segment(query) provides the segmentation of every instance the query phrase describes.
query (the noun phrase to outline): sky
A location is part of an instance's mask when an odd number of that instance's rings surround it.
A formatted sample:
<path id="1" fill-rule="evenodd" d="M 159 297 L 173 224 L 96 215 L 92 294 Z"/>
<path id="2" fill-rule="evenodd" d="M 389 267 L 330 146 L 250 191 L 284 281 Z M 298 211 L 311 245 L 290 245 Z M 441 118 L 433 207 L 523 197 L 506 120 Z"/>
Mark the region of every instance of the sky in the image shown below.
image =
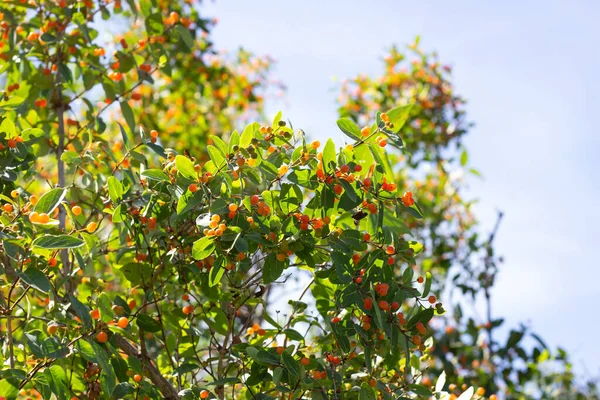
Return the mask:
<path id="1" fill-rule="evenodd" d="M 405 46 L 420 34 L 422 48 L 427 51 L 437 50 L 442 62 L 452 65 L 456 90 L 469 101 L 466 108 L 469 118 L 476 124 L 465 140 L 470 155 L 469 162 L 483 173 L 484 180 L 470 179 L 470 195 L 481 199 L 476 210 L 485 233 L 492 229 L 498 209 L 506 214 L 496 240 L 496 248 L 505 258 L 493 294 L 493 313 L 505 317 L 508 325 L 526 322 L 553 347 L 560 345 L 568 350 L 579 372 L 600 376 L 600 348 L 597 344 L 600 323 L 598 317 L 600 269 L 600 246 L 597 242 L 600 231 L 600 169 L 598 125 L 593 115 L 600 110 L 600 49 L 598 45 L 600 37 L 600 1 L 512 1 L 492 2 L 470 1 L 322 1 L 305 0 L 301 2 L 223 0 L 215 2 L 206 1 L 203 7 L 205 15 L 218 17 L 219 23 L 212 33 L 217 48 L 234 50 L 240 46 L 258 55 L 268 54 L 277 60 L 274 75 L 288 86 L 285 102 L 272 101 L 267 108 L 271 115 L 282 109 L 287 118 L 314 138 L 332 137 L 341 143 L 341 134 L 336 126 L 335 79 L 350 78 L 360 73 L 376 76 L 382 73 L 382 57 L 393 44 Z"/>

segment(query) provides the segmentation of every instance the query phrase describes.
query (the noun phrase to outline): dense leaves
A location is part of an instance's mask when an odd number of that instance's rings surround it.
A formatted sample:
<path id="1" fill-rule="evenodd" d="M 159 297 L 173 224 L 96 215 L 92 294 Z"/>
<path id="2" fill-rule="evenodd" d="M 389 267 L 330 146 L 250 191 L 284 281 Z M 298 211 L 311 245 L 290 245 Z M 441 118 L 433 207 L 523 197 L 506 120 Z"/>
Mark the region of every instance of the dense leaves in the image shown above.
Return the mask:
<path id="1" fill-rule="evenodd" d="M 0 362 L 0 396 L 11 400 L 18 397 L 112 399 L 283 398 L 364 399 L 484 397 L 486 388 L 493 399 L 499 372 L 478 368 L 481 327 L 470 321 L 462 332 L 433 335 L 446 310 L 436 297 L 466 238 L 470 252 L 459 260 L 473 278 L 466 260 L 479 251 L 487 251 L 485 271 L 495 273 L 495 256 L 474 234 L 468 203 L 447 191 L 460 186 L 449 177 L 442 154 L 466 132 L 459 103 L 438 66 L 416 63 L 411 76 L 393 74 L 400 55 L 395 50 L 388 64 L 390 82 L 373 90 L 369 79 L 356 82 L 369 95 L 348 100 L 336 125 L 350 138 L 346 144 L 312 142 L 278 115 L 271 122 L 249 122 L 249 117 L 260 117 L 269 62 L 242 51 L 235 57 L 223 57 L 211 44 L 209 29 L 216 21 L 202 18 L 194 2 L 61 0 L 34 2 L 6 2 L 1 5 L 0 75 L 7 86 L 0 104 L 0 251 Z M 506 393 L 520 393 L 528 379 L 549 377 L 530 366 L 527 375 L 511 367 L 516 355 L 528 363 L 550 358 L 546 348 L 529 358 L 520 344 L 526 332 L 514 329 L 503 347 L 488 343 L 506 363 Z M 491 287 L 481 278 L 456 281 L 466 294 Z M 422 161 L 437 167 L 419 182 L 412 174 Z M 291 293 L 292 280 L 306 286 L 300 293 Z M 103 43 L 107 31 L 118 35 L 110 44 Z M 466 166 L 469 158 L 461 148 L 460 165 Z M 450 363 L 460 356 L 460 370 Z M 287 303 L 273 300 L 280 292 Z M 434 388 L 431 374 L 440 375 Z"/>

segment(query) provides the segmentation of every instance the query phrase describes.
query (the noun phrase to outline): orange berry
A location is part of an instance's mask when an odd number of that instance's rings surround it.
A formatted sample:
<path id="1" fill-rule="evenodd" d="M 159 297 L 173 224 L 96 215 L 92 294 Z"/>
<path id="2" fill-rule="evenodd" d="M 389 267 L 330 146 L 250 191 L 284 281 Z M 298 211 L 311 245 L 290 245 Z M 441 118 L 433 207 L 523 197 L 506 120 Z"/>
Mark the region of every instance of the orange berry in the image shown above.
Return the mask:
<path id="1" fill-rule="evenodd" d="M 282 346 L 278 346 L 276 349 L 277 353 L 281 355 L 285 350 L 286 349 Z"/>
<path id="2" fill-rule="evenodd" d="M 17 190 L 12 190 L 10 193 L 10 194 L 12 198 L 16 198 L 19 197 L 19 191 Z"/>
<path id="3" fill-rule="evenodd" d="M 386 253 L 390 255 L 394 254 L 395 253 L 395 249 L 394 246 L 390 245 L 389 244 L 386 248 Z"/>
<path id="4" fill-rule="evenodd" d="M 185 294 L 182 296 L 182 300 L 187 301 L 191 300 L 190 299 L 190 295 L 189 294 Z"/>
<path id="5" fill-rule="evenodd" d="M 50 335 L 55 335 L 58 329 L 58 325 L 52 322 L 48 324 L 47 329 L 47 333 Z"/>
<path id="6" fill-rule="evenodd" d="M 361 129 L 361 135 L 364 137 L 369 135 L 370 133 L 370 127 L 366 126 Z"/>
<path id="7" fill-rule="evenodd" d="M 191 305 L 187 305 L 182 308 L 182 311 L 185 315 L 189 315 L 193 313 L 194 309 L 195 308 Z"/>
<path id="8" fill-rule="evenodd" d="M 254 205 L 258 204 L 260 200 L 258 195 L 253 195 L 250 200 L 252 205 Z"/>
<path id="9" fill-rule="evenodd" d="M 377 383 L 376 379 L 372 378 L 369 381 L 369 386 L 374 387 L 375 387 Z"/>
<path id="10" fill-rule="evenodd" d="M 48 223 L 50 218 L 49 218 L 48 214 L 44 213 L 40 213 L 38 217 L 38 222 L 42 224 L 44 224 Z"/>
<path id="11" fill-rule="evenodd" d="M 373 303 L 371 298 L 368 297 L 364 299 L 363 304 L 364 308 L 367 310 L 371 310 L 372 308 L 372 303 Z"/>
<path id="12" fill-rule="evenodd" d="M 157 138 L 158 136 L 158 131 L 156 130 L 151 130 L 150 132 L 150 136 L 153 138 Z"/>
<path id="13" fill-rule="evenodd" d="M 118 320 L 117 324 L 120 328 L 124 329 L 129 325 L 129 321 L 127 317 L 122 317 Z"/>
<path id="14" fill-rule="evenodd" d="M 433 295 L 429 296 L 428 299 L 429 303 L 434 304 L 436 301 L 436 297 Z"/>
<path id="15" fill-rule="evenodd" d="M 278 253 L 280 254 L 277 254 L 277 260 L 280 262 L 284 262 L 287 257 L 286 254 L 282 253 Z"/>
<path id="16" fill-rule="evenodd" d="M 476 394 L 479 396 L 484 396 L 485 394 L 485 388 L 481 387 L 480 387 L 476 390 Z"/>
<path id="17" fill-rule="evenodd" d="M 108 339 L 108 335 L 104 332 L 99 332 L 96 337 L 96 340 L 100 343 L 105 343 Z"/>
<path id="18" fill-rule="evenodd" d="M 200 397 L 201 399 L 205 399 L 209 397 L 209 392 L 206 390 L 202 390 L 200 393 Z"/>
<path id="19" fill-rule="evenodd" d="M 89 313 L 92 318 L 92 319 L 97 320 L 100 318 L 100 311 L 97 309 L 93 309 L 95 310 L 91 310 Z"/>
<path id="20" fill-rule="evenodd" d="M 98 224 L 97 223 L 92 221 L 86 226 L 86 230 L 90 233 L 91 233 L 95 232 L 98 226 Z"/>
<path id="21" fill-rule="evenodd" d="M 229 204 L 228 209 L 233 212 L 237 211 L 238 207 L 238 205 L 236 204 Z"/>
<path id="22" fill-rule="evenodd" d="M 380 300 L 378 304 L 379 308 L 384 311 L 388 311 L 390 307 L 388 302 L 384 300 Z"/>
<path id="23" fill-rule="evenodd" d="M 188 190 L 193 193 L 195 193 L 198 189 L 198 185 L 197 185 L 193 183 L 189 185 Z"/>
<path id="24" fill-rule="evenodd" d="M 29 201 L 32 205 L 36 205 L 37 204 L 39 200 L 37 196 L 33 195 L 31 197 L 30 195 Z"/>
<path id="25" fill-rule="evenodd" d="M 305 357 L 304 356 L 301 360 L 301 364 L 304 366 L 306 366 L 310 363 L 310 359 Z"/>
<path id="26" fill-rule="evenodd" d="M 420 333 L 418 334 L 424 335 L 426 332 L 426 328 L 423 323 L 419 321 L 415 326 L 416 330 Z"/>
<path id="27" fill-rule="evenodd" d="M 48 260 L 48 265 L 52 267 L 56 266 L 57 265 L 57 261 L 56 258 L 53 257 Z"/>
<path id="28" fill-rule="evenodd" d="M 316 140 L 311 143 L 311 147 L 314 149 L 318 149 L 320 146 L 320 142 L 317 140 Z"/>
<path id="29" fill-rule="evenodd" d="M 384 147 L 388 144 L 387 143 L 386 139 L 381 139 L 378 143 L 380 147 Z"/>
<path id="30" fill-rule="evenodd" d="M 133 380 L 137 383 L 141 381 L 142 380 L 142 376 L 138 374 L 136 374 L 133 376 Z"/>
<path id="31" fill-rule="evenodd" d="M 424 278 L 421 276 L 417 278 L 417 282 L 419 283 L 423 283 L 424 282 Z"/>
<path id="32" fill-rule="evenodd" d="M 10 213 L 13 211 L 13 207 L 12 204 L 8 203 L 7 203 L 3 205 L 2 208 L 5 212 Z"/>
<path id="33" fill-rule="evenodd" d="M 419 335 L 415 335 L 412 337 L 412 341 L 415 345 L 419 346 L 421 343 L 421 337 Z"/>
<path id="34" fill-rule="evenodd" d="M 391 303 L 391 310 L 394 311 L 398 310 L 400 308 L 400 304 L 397 302 L 395 301 Z"/>
<path id="35" fill-rule="evenodd" d="M 77 216 L 81 215 L 82 211 L 82 209 L 81 207 L 76 205 L 71 208 L 72 213 L 76 216 Z"/>

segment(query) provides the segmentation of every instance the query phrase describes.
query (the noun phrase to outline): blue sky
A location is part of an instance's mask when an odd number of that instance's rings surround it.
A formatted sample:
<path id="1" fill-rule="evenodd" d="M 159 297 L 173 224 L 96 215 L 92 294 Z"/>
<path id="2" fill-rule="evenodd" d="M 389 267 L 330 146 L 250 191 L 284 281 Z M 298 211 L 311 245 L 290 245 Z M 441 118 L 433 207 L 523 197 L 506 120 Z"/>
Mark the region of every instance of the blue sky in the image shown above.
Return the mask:
<path id="1" fill-rule="evenodd" d="M 600 35 L 600 3 L 593 1 L 445 1 L 402 2 L 398 1 L 306 1 L 298 2 L 223 0 L 204 3 L 205 14 L 218 17 L 220 21 L 213 34 L 217 47 L 232 50 L 240 46 L 257 54 L 269 54 L 277 60 L 275 75 L 288 86 L 285 103 L 268 105 L 270 114 L 282 108 L 295 127 L 301 127 L 312 137 L 342 139 L 336 125 L 334 78 L 352 77 L 361 72 L 376 76 L 382 72 L 381 57 L 392 44 L 405 45 L 421 34 L 424 50 L 437 50 L 442 61 L 453 65 L 456 89 L 469 100 L 468 115 L 476 124 L 466 140 L 471 163 L 483 173 L 485 181 L 471 180 L 470 191 L 480 201 L 477 211 L 486 229 L 492 229 L 497 208 L 506 213 L 496 244 L 506 260 L 493 293 L 495 315 L 506 317 L 509 324 L 527 322 L 553 346 L 562 345 L 570 352 L 580 372 L 600 373 L 600 347 L 597 343 L 600 270 L 600 246 L 597 242 L 600 231 L 600 169 L 598 124 L 593 116 L 600 110 L 600 51 L 598 47 Z"/>

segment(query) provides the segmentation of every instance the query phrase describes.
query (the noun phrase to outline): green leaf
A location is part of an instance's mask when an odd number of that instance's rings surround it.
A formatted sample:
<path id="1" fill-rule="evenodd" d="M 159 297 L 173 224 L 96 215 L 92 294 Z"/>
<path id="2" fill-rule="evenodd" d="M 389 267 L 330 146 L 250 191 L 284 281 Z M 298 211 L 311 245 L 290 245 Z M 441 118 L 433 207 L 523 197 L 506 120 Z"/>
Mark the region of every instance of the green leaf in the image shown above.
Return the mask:
<path id="1" fill-rule="evenodd" d="M 76 248 L 80 247 L 84 245 L 84 241 L 78 238 L 72 236 L 66 235 L 46 235 L 33 240 L 33 246 L 37 248 L 48 249 L 67 249 Z"/>
<path id="2" fill-rule="evenodd" d="M 288 339 L 293 340 L 301 341 L 304 340 L 304 337 L 297 331 L 293 329 L 284 329 L 282 333 L 285 334 Z"/>
<path id="3" fill-rule="evenodd" d="M 73 294 L 69 294 L 69 300 L 74 310 L 77 315 L 82 321 L 86 329 L 92 328 L 92 319 L 89 313 L 90 309 L 85 305 L 78 300 Z"/>
<path id="4" fill-rule="evenodd" d="M 225 156 L 221 151 L 214 146 L 210 145 L 206 148 L 209 154 L 211 159 L 217 168 L 218 169 L 223 167 L 226 161 Z"/>
<path id="5" fill-rule="evenodd" d="M 375 400 L 376 398 L 375 394 L 373 390 L 369 385 L 367 382 L 363 382 L 361 385 L 359 396 L 359 400 Z"/>
<path id="6" fill-rule="evenodd" d="M 361 136 L 360 129 L 351 119 L 347 118 L 342 118 L 337 121 L 338 127 L 347 135 L 351 138 L 358 141 L 361 140 Z"/>
<path id="7" fill-rule="evenodd" d="M 59 399 L 66 399 L 68 394 L 67 381 L 67 377 L 65 371 L 61 366 L 57 365 L 52 365 L 51 367 L 46 369 L 44 373 L 52 391 Z"/>
<path id="8" fill-rule="evenodd" d="M 0 382 L 0 393 L 8 400 L 12 400 L 16 399 L 19 391 L 19 385 L 20 381 L 13 379 L 2 379 Z"/>
<path id="9" fill-rule="evenodd" d="M 463 150 L 461 154 L 460 161 L 461 166 L 463 166 L 463 167 L 467 164 L 468 160 L 468 154 L 466 150 Z"/>
<path id="10" fill-rule="evenodd" d="M 97 360 L 95 355 L 94 350 L 90 343 L 86 340 L 82 339 L 83 340 L 78 340 L 75 345 L 76 348 L 79 353 L 82 357 L 88 361 L 95 363 L 97 363 Z"/>
<path id="11" fill-rule="evenodd" d="M 135 388 L 131 383 L 127 382 L 122 382 L 118 384 L 117 384 L 114 390 L 113 395 L 116 399 L 124 398 L 126 395 L 131 394 L 135 392 Z"/>
<path id="12" fill-rule="evenodd" d="M 332 139 L 329 139 L 324 147 L 322 159 L 324 171 L 326 173 L 331 167 L 330 163 L 335 163 L 336 154 L 335 145 Z"/>
<path id="13" fill-rule="evenodd" d="M 396 107 L 386 112 L 387 115 L 390 121 L 394 126 L 391 131 L 396 133 L 399 132 L 406 122 L 410 114 L 412 108 L 412 104 L 409 105 Z"/>
<path id="14" fill-rule="evenodd" d="M 129 135 L 127 132 L 120 123 L 116 123 L 119 125 L 121 135 L 123 139 L 126 149 L 131 149 L 131 140 Z"/>
<path id="15" fill-rule="evenodd" d="M 179 35 L 180 38 L 189 50 L 192 50 L 194 47 L 194 39 L 191 34 L 189 29 L 185 28 L 184 26 L 180 24 L 176 26 L 176 30 Z"/>
<path id="16" fill-rule="evenodd" d="M 431 390 L 425 386 L 417 384 L 414 384 L 410 385 L 411 390 L 418 395 L 425 398 L 429 398 L 432 394 Z"/>
<path id="17" fill-rule="evenodd" d="M 116 203 L 122 200 L 123 194 L 123 187 L 121 183 L 118 179 L 111 175 L 108 179 L 108 185 L 109 195 L 112 201 Z"/>
<path id="18" fill-rule="evenodd" d="M 194 242 L 192 250 L 192 254 L 195 260 L 200 260 L 204 259 L 213 253 L 215 249 L 214 239 L 207 236 Z"/>
<path id="19" fill-rule="evenodd" d="M 212 287 L 218 284 L 220 281 L 225 271 L 225 267 L 224 269 L 222 265 L 213 265 L 209 273 L 209 286 Z"/>
<path id="20" fill-rule="evenodd" d="M 271 365 L 275 365 L 279 364 L 279 358 L 270 352 L 269 352 L 265 350 L 259 350 L 257 354 L 256 355 L 256 359 L 257 361 L 266 365 L 271 364 Z"/>
<path id="21" fill-rule="evenodd" d="M 164 31 L 164 25 L 162 15 L 161 13 L 156 13 L 147 17 L 145 21 L 145 25 L 149 36 L 154 36 L 162 34 Z"/>
<path id="22" fill-rule="evenodd" d="M 430 272 L 427 272 L 425 278 L 425 285 L 423 291 L 422 296 L 425 297 L 429 294 L 431 288 L 432 280 L 432 276 Z"/>
<path id="23" fill-rule="evenodd" d="M 67 192 L 65 188 L 55 188 L 44 194 L 39 200 L 34 209 L 35 212 L 42 213 L 50 214 L 62 201 L 65 197 Z"/>
<path id="24" fill-rule="evenodd" d="M 0 109 L 12 109 L 16 108 L 26 100 L 22 97 L 16 96 L 11 96 L 10 98 L 6 100 L 0 101 Z"/>
<path id="25" fill-rule="evenodd" d="M 127 101 L 121 101 L 120 103 L 121 111 L 126 122 L 129 128 L 132 133 L 135 132 L 136 124 L 135 125 L 135 120 L 133 112 L 130 106 Z"/>
<path id="26" fill-rule="evenodd" d="M 148 169 L 143 171 L 140 175 L 143 177 L 153 180 L 160 181 L 169 181 L 169 177 L 166 173 L 159 169 Z"/>
<path id="27" fill-rule="evenodd" d="M 278 366 L 273 371 L 273 382 L 276 384 L 274 385 L 278 385 L 281 380 L 283 373 L 283 368 Z"/>
<path id="28" fill-rule="evenodd" d="M 161 330 L 161 326 L 160 323 L 153 318 L 147 315 L 143 314 L 139 314 L 136 319 L 136 322 L 139 328 L 145 331 L 152 332 L 157 332 Z"/>
<path id="29" fill-rule="evenodd" d="M 31 266 L 24 272 L 18 272 L 19 275 L 24 282 L 38 290 L 47 293 L 50 291 L 51 287 L 50 281 L 44 273 L 35 267 Z"/>
<path id="30" fill-rule="evenodd" d="M 300 375 L 299 363 L 295 360 L 293 356 L 288 353 L 284 351 L 281 355 L 283 363 L 284 366 L 290 375 L 296 378 L 298 378 Z"/>
<path id="31" fill-rule="evenodd" d="M 177 155 L 175 158 L 175 163 L 177 170 L 180 174 L 186 178 L 195 181 L 199 178 L 198 177 L 196 171 L 195 171 L 193 162 L 188 158 L 182 155 Z"/>
<path id="32" fill-rule="evenodd" d="M 54 336 L 52 336 L 45 339 L 42 344 L 42 349 L 46 358 L 65 358 L 69 353 L 69 348 L 65 344 L 60 342 L 58 338 Z"/>
<path id="33" fill-rule="evenodd" d="M 240 148 L 246 148 L 251 144 L 253 137 L 254 139 L 254 134 L 255 130 L 257 130 L 259 126 L 259 124 L 255 122 L 248 125 L 244 130 L 241 136 L 240 135 L 240 140 L 239 144 Z"/>

